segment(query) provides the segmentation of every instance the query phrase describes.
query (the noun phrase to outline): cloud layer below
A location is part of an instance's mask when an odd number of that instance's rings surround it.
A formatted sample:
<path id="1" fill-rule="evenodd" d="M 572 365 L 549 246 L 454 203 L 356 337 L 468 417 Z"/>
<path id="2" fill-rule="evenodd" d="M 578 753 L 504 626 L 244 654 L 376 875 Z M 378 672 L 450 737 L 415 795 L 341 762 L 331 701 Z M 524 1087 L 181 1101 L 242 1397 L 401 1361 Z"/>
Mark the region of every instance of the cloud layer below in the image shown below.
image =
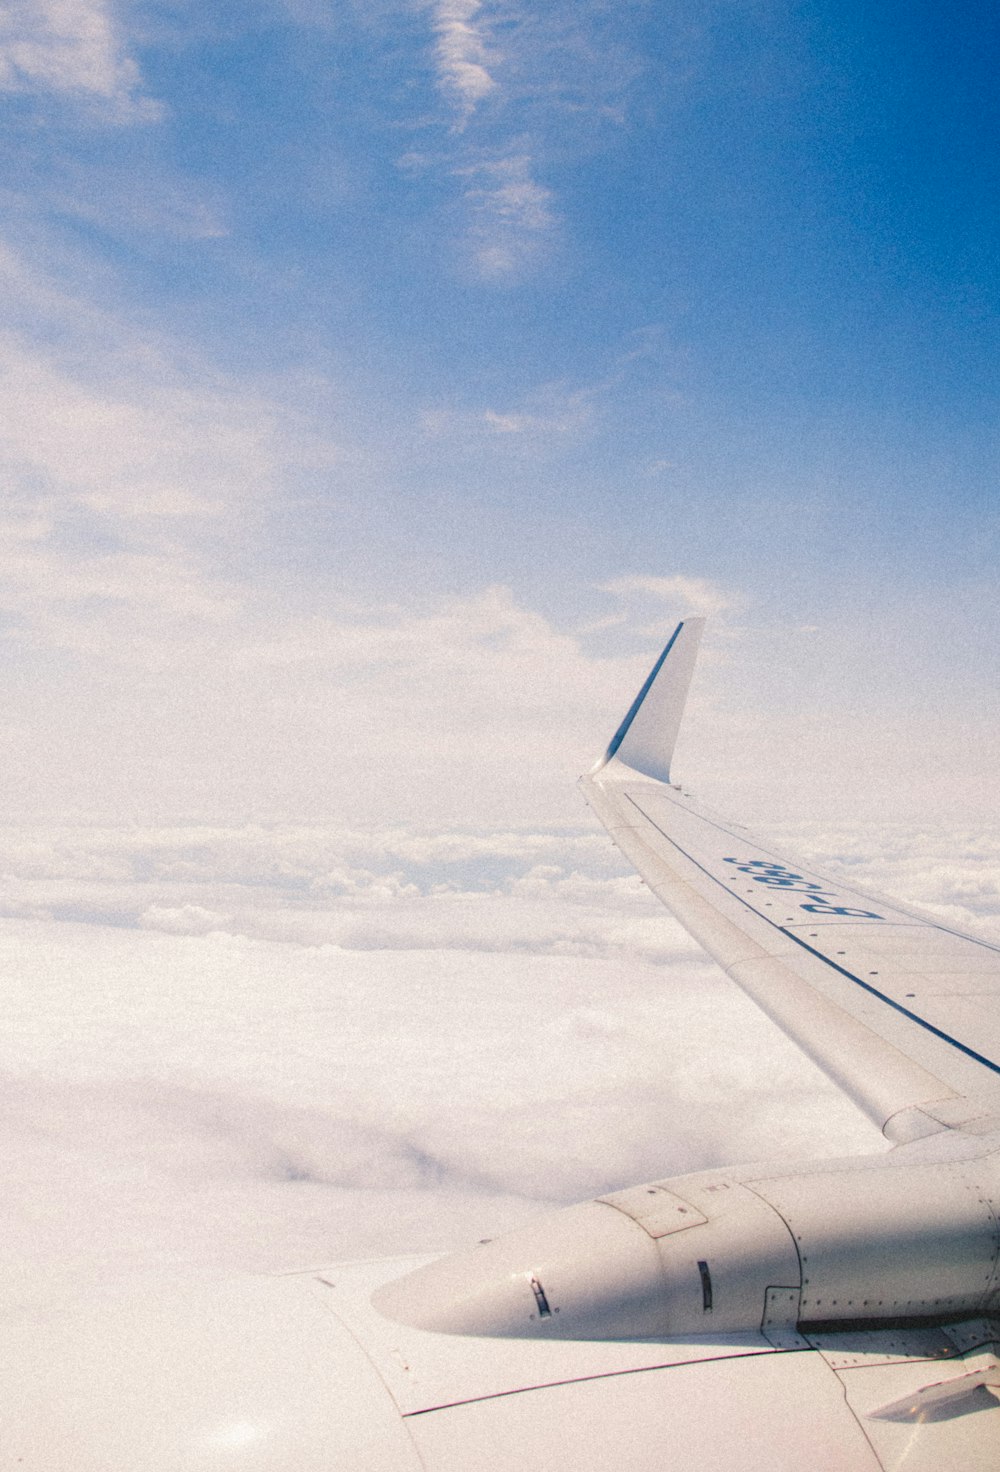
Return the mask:
<path id="1" fill-rule="evenodd" d="M 7 1025 L 0 1043 L 0 1139 L 15 1189 L 0 1257 L 6 1301 L 29 1304 L 156 1268 L 264 1270 L 353 1256 L 447 1249 L 493 1233 L 544 1206 L 719 1162 L 881 1149 L 879 1136 L 708 961 L 593 834 L 268 829 L 102 830 L 8 829 L 2 835 L 5 913 L 0 939 Z M 790 837 L 813 860 L 848 865 L 854 879 L 928 902 L 949 919 L 1000 937 L 1000 838 L 979 834 L 928 835 L 903 827 L 886 836 L 798 828 Z"/>

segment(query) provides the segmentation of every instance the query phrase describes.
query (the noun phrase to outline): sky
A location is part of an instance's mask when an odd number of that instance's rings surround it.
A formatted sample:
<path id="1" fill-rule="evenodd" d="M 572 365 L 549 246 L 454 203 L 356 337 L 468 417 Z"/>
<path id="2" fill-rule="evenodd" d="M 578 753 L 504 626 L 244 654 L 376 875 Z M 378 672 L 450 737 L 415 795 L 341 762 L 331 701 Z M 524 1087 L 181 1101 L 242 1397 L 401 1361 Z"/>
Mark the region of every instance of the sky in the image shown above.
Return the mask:
<path id="1" fill-rule="evenodd" d="M 573 781 L 601 752 L 678 616 L 710 617 L 677 762 L 686 782 L 721 809 L 992 935 L 1000 912 L 997 719 L 998 27 L 993 7 L 847 3 L 452 0 L 263 0 L 260 5 L 20 0 L 0 20 L 0 464 L 0 769 L 0 925 L 18 1008 L 3 1067 L 10 1089 L 8 1156 L 28 1180 L 13 1267 L 193 1255 L 199 1262 L 432 1246 L 530 1207 L 733 1155 L 854 1148 L 867 1129 L 702 960 L 627 874 L 581 803 Z M 370 1227 L 393 1192 L 399 1230 Z M 725 1038 L 707 1074 L 699 1038 Z M 509 1150 L 512 1111 L 533 1145 Z"/>

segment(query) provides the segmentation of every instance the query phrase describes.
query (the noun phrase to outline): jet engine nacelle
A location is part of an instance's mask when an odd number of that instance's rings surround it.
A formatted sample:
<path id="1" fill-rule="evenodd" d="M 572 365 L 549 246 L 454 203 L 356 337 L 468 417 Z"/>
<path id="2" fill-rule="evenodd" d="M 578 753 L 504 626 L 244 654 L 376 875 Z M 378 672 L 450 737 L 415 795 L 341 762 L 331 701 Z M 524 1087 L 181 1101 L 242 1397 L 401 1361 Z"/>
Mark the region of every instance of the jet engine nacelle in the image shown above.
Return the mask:
<path id="1" fill-rule="evenodd" d="M 881 1157 L 755 1172 L 703 1173 L 647 1184 L 553 1213 L 471 1251 L 438 1260 L 381 1289 L 372 1302 L 381 1313 L 418 1328 L 460 1334 L 593 1339 L 784 1331 L 804 1323 L 876 1322 L 985 1313 L 999 1302 L 997 1267 L 1000 1245 L 996 1155 L 952 1163 L 913 1163 Z"/>

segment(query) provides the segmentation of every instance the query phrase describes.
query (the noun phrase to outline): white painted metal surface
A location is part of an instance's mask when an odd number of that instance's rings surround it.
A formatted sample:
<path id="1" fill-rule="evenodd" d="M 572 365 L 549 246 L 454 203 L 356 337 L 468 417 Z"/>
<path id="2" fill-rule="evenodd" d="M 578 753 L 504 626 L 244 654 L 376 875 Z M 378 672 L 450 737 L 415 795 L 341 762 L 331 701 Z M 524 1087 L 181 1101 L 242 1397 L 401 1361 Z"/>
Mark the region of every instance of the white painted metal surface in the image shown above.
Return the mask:
<path id="1" fill-rule="evenodd" d="M 347 1472 L 418 1472 L 422 1465 L 395 1405 L 367 1356 L 303 1280 L 247 1278 L 218 1284 L 151 1285 L 118 1301 L 85 1304 L 50 1317 L 29 1316 L 5 1321 L 0 1341 L 0 1466 L 21 1472 L 290 1472 Z"/>
<path id="2" fill-rule="evenodd" d="M 428 1469 L 469 1472 L 600 1472 L 621 1464 L 642 1472 L 672 1472 L 695 1465 L 716 1471 L 801 1468 L 803 1445 L 808 1437 L 811 1466 L 830 1472 L 875 1472 L 880 1466 L 856 1417 L 848 1410 L 837 1370 L 800 1338 L 796 1352 L 779 1353 L 760 1332 L 743 1335 L 706 1334 L 672 1339 L 593 1340 L 496 1338 L 422 1331 L 381 1315 L 372 1304 L 373 1285 L 393 1274 L 393 1265 L 342 1265 L 327 1273 L 331 1306 L 365 1347 L 405 1417 L 408 1430 Z"/>
<path id="3" fill-rule="evenodd" d="M 791 1354 L 742 1360 L 706 1361 L 684 1367 L 566 1385 L 498 1400 L 481 1401 L 412 1419 L 411 1432 L 427 1467 L 440 1472 L 484 1472 L 502 1467 L 524 1472 L 604 1472 L 619 1465 L 640 1472 L 803 1472 L 879 1472 L 880 1464 L 860 1423 L 847 1410 L 839 1381 L 817 1355 Z"/>

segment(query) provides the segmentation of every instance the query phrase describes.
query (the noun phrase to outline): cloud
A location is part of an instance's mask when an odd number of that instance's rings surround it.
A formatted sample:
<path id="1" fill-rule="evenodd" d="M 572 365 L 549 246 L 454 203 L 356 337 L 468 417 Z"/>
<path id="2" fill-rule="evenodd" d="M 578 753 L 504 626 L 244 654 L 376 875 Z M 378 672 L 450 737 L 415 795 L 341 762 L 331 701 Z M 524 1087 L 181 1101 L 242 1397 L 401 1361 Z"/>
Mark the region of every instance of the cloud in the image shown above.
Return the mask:
<path id="1" fill-rule="evenodd" d="M 436 409 L 424 411 L 420 423 L 426 433 L 436 438 L 447 437 L 466 448 L 489 446 L 493 455 L 503 452 L 532 454 L 586 431 L 592 426 L 596 415 L 595 402 L 598 390 L 587 386 L 575 387 L 556 382 L 540 386 L 504 408 Z"/>
<path id="2" fill-rule="evenodd" d="M 146 551 L 130 517 L 105 521 L 104 531 L 140 544 L 107 552 L 94 543 L 95 528 L 67 525 L 57 502 L 42 498 L 12 520 L 0 652 L 12 671 L 0 726 L 6 817 L 21 820 L 75 816 L 98 822 L 288 823 L 301 820 L 435 826 L 580 824 L 582 807 L 573 779 L 590 765 L 638 689 L 674 618 L 695 608 L 734 606 L 717 585 L 681 578 L 611 584 L 628 618 L 602 632 L 565 630 L 502 587 L 411 603 L 343 606 L 335 588 L 303 586 L 292 601 L 263 574 L 250 583 L 221 575 L 200 517 L 182 518 L 170 540 L 160 528 Z M 981 810 L 981 782 L 997 733 L 984 724 L 981 745 L 972 740 L 963 712 L 940 711 L 929 728 L 871 706 L 862 717 L 832 720 L 828 708 L 788 709 L 772 686 L 785 675 L 771 639 L 762 646 L 753 678 L 721 654 L 710 633 L 681 736 L 680 769 L 719 810 L 744 818 L 861 812 L 866 801 L 897 817 L 925 810 L 931 794 L 937 815 Z M 252 554 L 237 502 L 220 513 L 223 529 Z M 946 775 L 937 770 L 935 752 L 952 752 Z"/>
<path id="3" fill-rule="evenodd" d="M 63 550 L 47 541 L 17 551 L 8 605 L 13 618 L 0 642 L 11 659 L 24 650 L 48 650 L 49 659 L 29 665 L 0 737 L 10 779 L 6 796 L 21 811 L 158 814 L 290 816 L 314 813 L 320 790 L 323 816 L 361 816 L 374 796 L 383 816 L 429 814 L 443 801 L 456 816 L 488 822 L 510 808 L 509 781 L 514 768 L 537 799 L 539 778 L 572 762 L 556 803 L 574 821 L 581 810 L 572 786 L 575 747 L 596 724 L 583 714 L 600 690 L 603 663 L 585 655 L 574 640 L 499 588 L 422 610 L 373 608 L 358 613 L 297 615 L 259 585 L 252 600 L 193 561 L 194 549 L 146 555 Z M 553 678 L 567 680 L 565 696 L 552 701 Z M 359 785 L 361 767 L 373 776 Z"/>
<path id="4" fill-rule="evenodd" d="M 137 919 L 140 928 L 162 931 L 169 934 L 188 935 L 201 935 L 224 929 L 231 923 L 232 917 L 192 904 L 171 907 L 159 905 L 149 905 Z"/>
<path id="5" fill-rule="evenodd" d="M 557 833 L 424 832 L 401 829 L 359 831 L 316 824 L 229 829 L 198 827 L 165 829 L 69 827 L 0 829 L 0 914 L 113 924 L 181 935 L 224 934 L 308 946 L 334 945 L 348 950 L 456 950 L 585 956 L 640 955 L 657 962 L 689 954 L 691 948 L 632 876 L 624 873 L 614 849 L 597 832 Z"/>
<path id="6" fill-rule="evenodd" d="M 223 936 L 312 948 L 330 946 L 347 951 L 462 951 L 690 965 L 699 952 L 621 860 L 601 831 L 527 832 L 344 828 L 319 822 L 234 828 L 184 827 L 9 826 L 0 830 L 0 915 L 143 929 L 171 935 Z M 995 834 L 951 828 L 934 835 L 912 825 L 845 827 L 800 823 L 765 826 L 779 847 L 817 866 L 847 873 L 861 888 L 923 903 L 958 928 L 996 937 L 1000 923 L 1000 842 Z"/>
<path id="7" fill-rule="evenodd" d="M 32 319 L 35 335 L 9 326 L 0 343 L 0 439 L 8 492 L 0 519 L 5 574 L 0 593 L 0 654 L 6 678 L 0 753 L 6 775 L 3 810 L 8 818 L 83 817 L 96 821 L 287 822 L 298 819 L 461 826 L 579 824 L 581 805 L 573 784 L 615 728 L 677 613 L 738 608 L 738 590 L 689 576 L 632 574 L 605 583 L 627 617 L 600 637 L 561 625 L 507 588 L 471 588 L 461 596 L 356 594 L 371 565 L 344 555 L 302 575 L 288 576 L 272 543 L 318 481 L 325 515 L 348 531 L 364 463 L 330 411 L 336 385 L 240 381 L 118 314 L 74 296 L 37 266 L 9 252 L 1 259 L 7 313 Z M 934 711 L 925 726 L 874 707 L 839 729 L 819 700 L 805 712 L 772 693 L 776 680 L 794 679 L 799 700 L 804 657 L 785 674 L 772 635 L 759 643 L 756 690 L 713 657 L 710 636 L 681 741 L 699 760 L 708 792 L 737 815 L 757 793 L 767 814 L 840 810 L 856 791 L 842 779 L 848 757 L 886 805 L 960 802 L 976 811 L 996 740 L 995 722 L 955 734 L 963 712 Z M 556 386 L 442 421 L 444 431 L 532 456 L 586 427 L 598 392 Z M 947 771 L 916 787 L 900 753 L 929 768 L 940 749 L 952 753 Z M 812 641 L 804 672 L 830 670 L 830 655 Z"/>
<path id="8" fill-rule="evenodd" d="M 456 244 L 459 267 L 483 284 L 503 289 L 518 285 L 546 266 L 567 243 L 559 197 L 558 173 L 568 161 L 603 145 L 604 137 L 628 124 L 631 94 L 645 67 L 635 9 L 627 5 L 612 9 L 558 1 L 544 6 L 498 5 L 492 0 L 434 0 L 423 8 L 430 34 L 426 51 L 440 110 L 423 108 L 412 127 L 420 133 L 418 145 L 400 151 L 398 167 L 416 177 L 437 169 L 459 185 L 462 209 Z M 427 142 L 437 129 L 439 142 Z"/>
<path id="9" fill-rule="evenodd" d="M 547 412 L 518 411 L 504 412 L 487 409 L 482 413 L 482 421 L 491 432 L 500 435 L 566 435 L 578 431 L 591 421 L 592 414 L 588 391 L 584 390 L 566 396 L 564 404 L 560 407 L 554 406 Z"/>
<path id="10" fill-rule="evenodd" d="M 10 619 L 0 630 L 0 647 L 47 646 L 90 659 L 119 647 L 123 658 L 153 666 L 163 658 L 183 658 L 195 636 L 236 615 L 242 598 L 233 580 L 218 574 L 216 558 L 249 548 L 281 489 L 292 493 L 297 478 L 329 470 L 341 457 L 325 426 L 296 400 L 298 385 L 281 392 L 225 375 L 176 344 L 64 288 L 56 277 L 8 248 L 0 250 L 5 315 L 19 321 L 0 328 L 0 458 L 5 479 L 5 503 L 0 519 L 4 574 L 0 608 Z"/>
<path id="11" fill-rule="evenodd" d="M 541 177 L 552 172 L 553 161 L 592 143 L 603 128 L 621 126 L 625 116 L 624 100 L 638 63 L 626 60 L 620 25 L 612 37 L 593 8 L 555 5 L 540 15 L 531 7 L 498 8 L 478 0 L 437 0 L 429 9 L 433 74 L 438 92 L 446 99 L 449 137 L 436 149 L 423 146 L 404 152 L 399 166 L 422 173 L 429 166 L 443 167 L 461 186 L 465 220 L 460 239 L 461 262 L 482 283 L 500 287 L 517 284 L 546 264 L 562 239 L 562 218 L 555 187 Z M 421 116 L 420 128 L 426 131 L 428 118 Z"/>
<path id="12" fill-rule="evenodd" d="M 465 198 L 472 214 L 467 234 L 467 244 L 474 268 L 482 280 L 498 284 L 517 280 L 540 262 L 553 243 L 559 224 L 552 192 L 535 179 L 532 159 L 526 153 L 515 153 L 504 157 L 464 166 L 457 171 L 462 178 L 470 180 L 465 189 Z"/>
<path id="13" fill-rule="evenodd" d="M 489 52 L 481 22 L 482 0 L 438 0 L 433 11 L 433 28 L 437 38 L 435 52 L 441 88 L 455 101 L 462 124 L 466 121 L 480 101 L 496 89 L 496 82 L 488 70 Z"/>
<path id="14" fill-rule="evenodd" d="M 633 599 L 638 596 L 675 606 L 681 604 L 687 613 L 713 617 L 742 606 L 743 599 L 735 590 L 726 590 L 707 579 L 680 575 L 666 577 L 643 575 L 632 575 L 611 580 L 600 585 L 602 590 L 624 600 Z"/>
<path id="15" fill-rule="evenodd" d="M 348 765 L 357 758 L 371 765 L 391 813 L 437 803 L 448 786 L 468 817 L 483 807 L 481 796 L 459 796 L 443 758 L 447 744 L 465 745 L 471 771 L 483 758 L 499 780 L 514 751 L 524 748 L 555 659 L 581 660 L 573 641 L 500 589 L 415 609 L 371 607 L 349 613 L 297 612 L 259 582 L 254 591 L 220 574 L 213 554 L 218 537 L 230 555 L 267 515 L 275 479 L 311 451 L 261 398 L 214 379 L 200 397 L 195 384 L 179 384 L 168 361 L 156 364 L 153 382 L 123 370 L 106 398 L 78 367 L 18 346 L 0 391 L 18 411 L 5 416 L 7 462 L 19 491 L 3 519 L 5 573 L 0 653 L 26 671 L 5 711 L 0 744 L 25 782 L 17 807 L 110 814 L 136 803 L 150 815 L 204 814 L 203 800 L 229 787 L 238 812 L 291 804 L 300 813 L 315 811 L 317 787 L 336 777 L 324 796 L 323 814 L 337 813 L 359 786 Z M 495 705 L 496 679 L 519 683 L 523 693 L 494 729 L 500 745 L 483 746 L 477 712 Z M 439 711 L 454 698 L 463 706 L 457 727 L 445 742 Z M 548 763 L 554 742 L 545 744 L 530 764 Z M 505 802 L 498 779 L 494 811 Z M 413 757 L 425 772 L 413 783 Z M 580 809 L 569 788 L 572 817 Z"/>
<path id="16" fill-rule="evenodd" d="M 185 935 L 50 922 L 10 921 L 0 927 L 7 1027 L 0 1043 L 0 1145 L 16 1187 L 0 1251 L 7 1302 L 53 1298 L 150 1266 L 271 1270 L 355 1256 L 458 1247 L 522 1219 L 541 1206 L 735 1157 L 878 1148 L 878 1136 L 737 992 L 691 953 L 664 966 L 633 960 L 496 951 L 305 948 L 219 934 Z"/>
<path id="17" fill-rule="evenodd" d="M 66 917 L 7 919 L 0 926 L 6 1026 L 0 1041 L 0 1147 L 16 1185 L 0 1246 L 6 1302 L 32 1305 L 155 1268 L 270 1271 L 350 1257 L 456 1248 L 515 1225 L 536 1210 L 666 1175 L 742 1160 L 804 1158 L 884 1149 L 879 1135 L 717 970 L 631 876 L 604 835 L 589 831 L 344 830 L 318 824 L 237 829 L 69 827 L 0 829 L 0 872 L 21 886 L 21 901 Z M 909 897 L 923 872 L 925 901 L 974 905 L 987 925 L 1000 926 L 1000 836 L 982 828 L 935 833 L 912 825 L 861 831 L 812 824 L 771 833 L 816 860 Z"/>
<path id="18" fill-rule="evenodd" d="M 176 175 L 165 165 L 139 174 L 129 165 L 118 166 L 106 156 L 95 162 L 69 154 L 57 163 L 47 189 L 36 181 L 32 191 L 20 197 L 28 214 L 40 213 L 39 206 L 57 217 L 85 222 L 134 246 L 138 236 L 140 249 L 159 246 L 166 240 L 181 242 L 221 240 L 231 235 L 231 213 L 222 189 L 213 181 Z"/>
<path id="19" fill-rule="evenodd" d="M 160 105 L 142 93 L 142 79 L 137 62 L 129 55 L 108 0 L 11 0 L 0 23 L 0 89 L 54 95 L 86 105 L 105 119 L 117 122 L 145 122 L 159 117 Z"/>
<path id="20" fill-rule="evenodd" d="M 67 498 L 94 513 L 113 517 L 118 527 L 154 518 L 174 519 L 213 515 L 236 498 L 254 499 L 273 479 L 276 408 L 262 397 L 209 371 L 184 373 L 148 340 L 140 349 L 146 361 L 116 361 L 113 351 L 85 364 L 10 331 L 0 338 L 0 405 L 3 421 L 0 454 L 27 494 L 64 503 Z"/>

